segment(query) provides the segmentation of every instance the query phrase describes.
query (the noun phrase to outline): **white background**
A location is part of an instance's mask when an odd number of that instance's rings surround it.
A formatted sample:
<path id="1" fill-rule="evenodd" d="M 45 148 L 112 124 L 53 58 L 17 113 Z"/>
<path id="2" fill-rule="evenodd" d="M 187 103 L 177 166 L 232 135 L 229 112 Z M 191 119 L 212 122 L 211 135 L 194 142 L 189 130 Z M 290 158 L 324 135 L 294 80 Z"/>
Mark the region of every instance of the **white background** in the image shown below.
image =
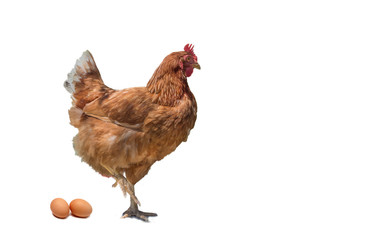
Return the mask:
<path id="1" fill-rule="evenodd" d="M 215 239 L 220 238 L 249 239 L 375 239 L 376 209 L 375 115 L 376 91 L 376 9 L 374 1 L 185 1 L 75 1 L 0 1 L 1 147 L 1 239 L 69 239 Z M 136 185 L 136 192 L 142 204 L 141 210 L 158 212 L 159 216 L 146 223 L 133 219 L 119 219 L 129 205 L 129 198 L 124 199 L 120 189 L 111 187 L 113 180 L 101 177 L 74 155 L 71 140 L 77 131 L 69 124 L 67 111 L 70 106 L 70 96 L 63 87 L 63 82 L 77 59 L 87 48 L 92 52 L 106 84 L 117 89 L 145 85 L 164 57 L 171 52 L 182 50 L 186 43 L 193 43 L 202 70 L 194 72 L 188 83 L 198 102 L 198 119 L 187 143 L 183 143 L 175 152 L 153 166 L 149 174 Z M 71 216 L 64 220 L 53 218 L 49 208 L 50 201 L 60 196 L 69 202 L 75 198 L 84 198 L 92 204 L 93 212 L 89 219 L 78 219 Z"/>

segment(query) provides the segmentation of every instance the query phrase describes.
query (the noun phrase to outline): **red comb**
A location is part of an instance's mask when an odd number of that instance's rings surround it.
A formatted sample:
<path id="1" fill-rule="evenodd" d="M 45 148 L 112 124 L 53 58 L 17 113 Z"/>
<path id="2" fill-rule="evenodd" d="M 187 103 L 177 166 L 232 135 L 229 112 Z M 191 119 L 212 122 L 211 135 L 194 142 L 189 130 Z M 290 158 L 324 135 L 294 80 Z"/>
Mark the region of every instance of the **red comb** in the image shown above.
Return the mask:
<path id="1" fill-rule="evenodd" d="M 184 48 L 184 51 L 194 56 L 195 56 L 193 49 L 194 46 L 191 44 L 186 44 Z"/>

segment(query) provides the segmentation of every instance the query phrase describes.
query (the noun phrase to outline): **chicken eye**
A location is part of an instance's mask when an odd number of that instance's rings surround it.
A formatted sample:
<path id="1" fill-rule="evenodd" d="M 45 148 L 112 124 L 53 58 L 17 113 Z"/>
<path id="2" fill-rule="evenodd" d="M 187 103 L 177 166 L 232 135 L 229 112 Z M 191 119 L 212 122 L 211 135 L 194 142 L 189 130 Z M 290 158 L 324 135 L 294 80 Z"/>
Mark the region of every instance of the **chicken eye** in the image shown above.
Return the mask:
<path id="1" fill-rule="evenodd" d="M 186 61 L 190 62 L 192 60 L 190 59 L 192 58 L 188 57 L 187 56 Z"/>

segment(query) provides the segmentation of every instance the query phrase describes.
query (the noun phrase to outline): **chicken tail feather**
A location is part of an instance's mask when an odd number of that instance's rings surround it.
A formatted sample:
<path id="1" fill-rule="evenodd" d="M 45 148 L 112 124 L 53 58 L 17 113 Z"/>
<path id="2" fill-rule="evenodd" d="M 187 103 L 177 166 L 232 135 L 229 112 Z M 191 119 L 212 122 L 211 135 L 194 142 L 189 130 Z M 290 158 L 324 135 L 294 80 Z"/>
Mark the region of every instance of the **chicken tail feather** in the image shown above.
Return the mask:
<path id="1" fill-rule="evenodd" d="M 103 89 L 107 88 L 104 84 L 101 78 L 100 73 L 96 65 L 93 57 L 89 51 L 85 51 L 82 55 L 76 62 L 75 66 L 69 74 L 67 79 L 64 83 L 64 86 L 68 92 L 72 94 L 73 104 L 74 105 L 82 109 L 87 103 L 92 101 L 103 94 Z"/>

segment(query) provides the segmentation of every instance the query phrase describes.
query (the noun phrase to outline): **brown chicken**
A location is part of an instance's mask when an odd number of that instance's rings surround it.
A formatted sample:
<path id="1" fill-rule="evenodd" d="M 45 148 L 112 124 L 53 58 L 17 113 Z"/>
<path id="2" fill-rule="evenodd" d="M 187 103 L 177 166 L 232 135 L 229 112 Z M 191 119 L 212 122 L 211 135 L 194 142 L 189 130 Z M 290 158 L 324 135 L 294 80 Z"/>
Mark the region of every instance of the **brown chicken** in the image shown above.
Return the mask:
<path id="1" fill-rule="evenodd" d="M 144 212 L 138 210 L 139 201 L 135 195 L 134 185 L 147 174 L 153 164 L 175 150 L 188 136 L 195 123 L 197 110 L 196 100 L 187 83 L 187 77 L 191 76 L 194 68 L 201 69 L 192 46 L 187 44 L 183 51 L 170 53 L 155 71 L 153 75 L 145 87 L 128 88 L 123 90 L 115 90 L 106 86 L 103 81 L 92 56 L 89 51 L 84 52 L 82 56 L 78 59 L 74 68 L 68 75 L 68 79 L 64 83 L 64 87 L 71 93 L 72 105 L 69 114 L 71 124 L 79 130 L 78 134 L 73 138 L 73 146 L 78 156 L 100 174 L 107 177 L 115 178 L 114 188 L 118 183 L 124 194 L 129 193 L 131 202 L 130 207 L 123 213 L 123 217 L 133 217 L 147 221 L 149 216 L 157 216 L 157 214 Z"/>

